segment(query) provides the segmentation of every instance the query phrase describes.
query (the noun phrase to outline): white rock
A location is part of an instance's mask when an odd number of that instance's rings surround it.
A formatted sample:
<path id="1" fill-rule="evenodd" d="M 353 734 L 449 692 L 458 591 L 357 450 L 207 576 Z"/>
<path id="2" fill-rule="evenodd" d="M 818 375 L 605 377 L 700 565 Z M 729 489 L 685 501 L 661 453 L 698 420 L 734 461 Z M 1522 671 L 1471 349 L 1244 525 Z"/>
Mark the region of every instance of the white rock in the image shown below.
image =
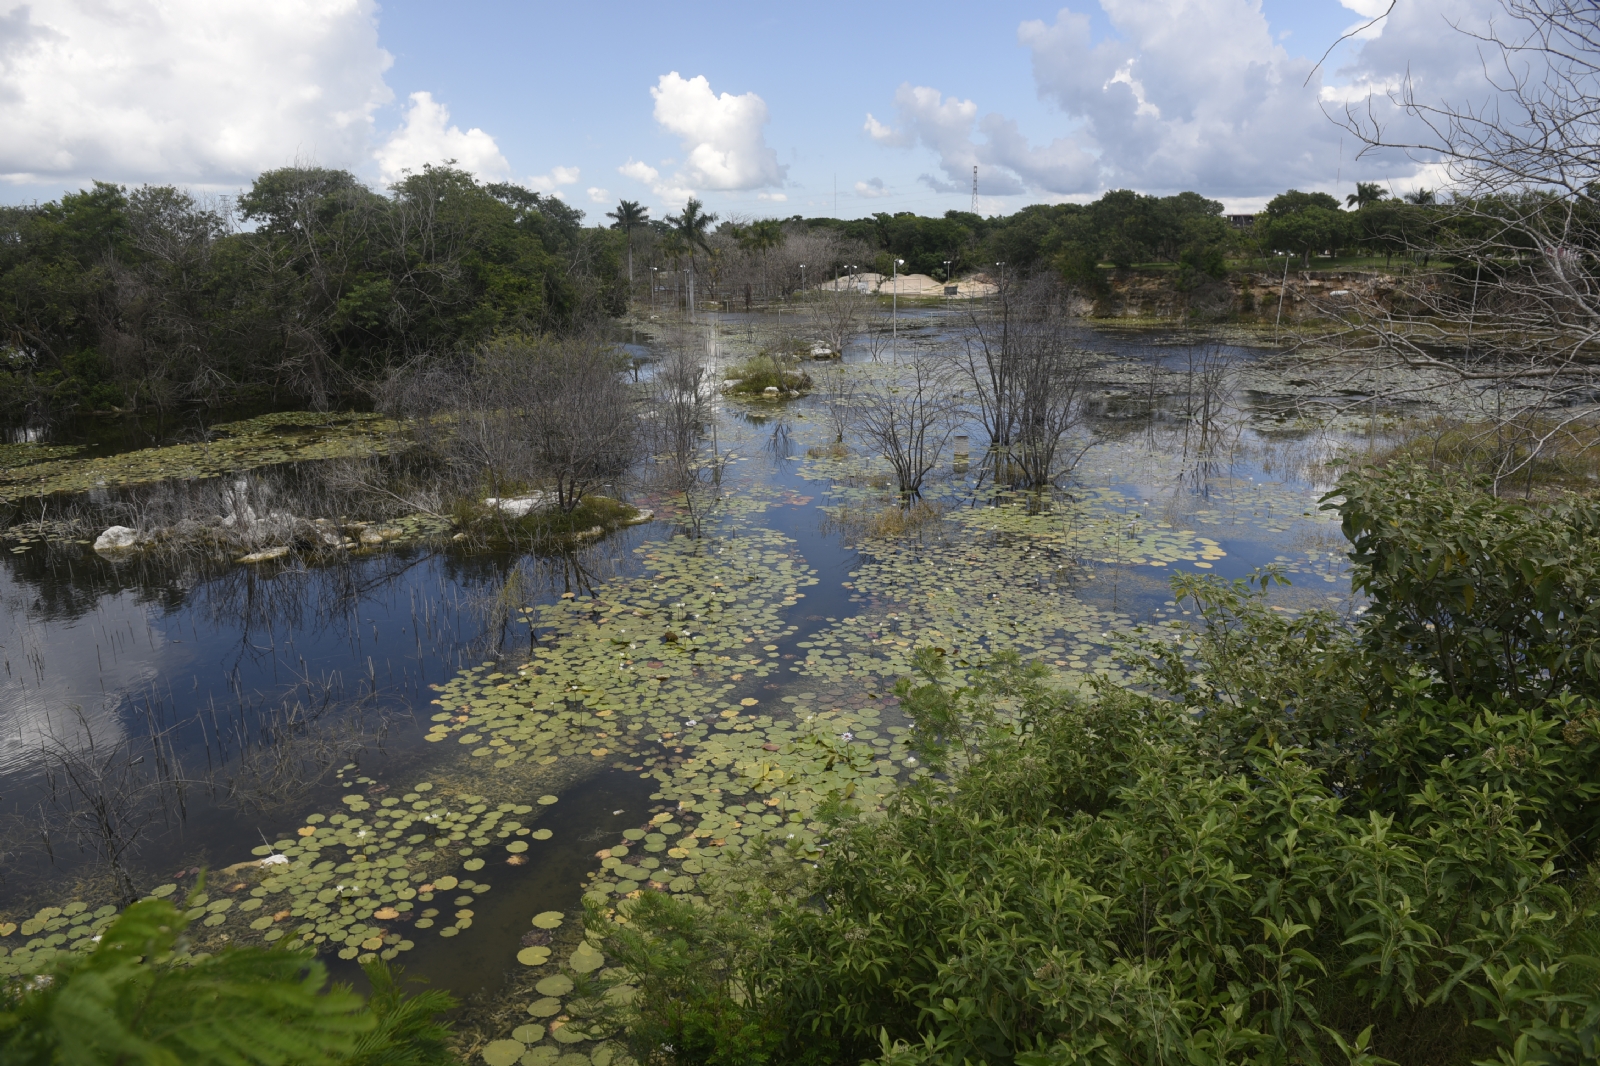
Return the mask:
<path id="1" fill-rule="evenodd" d="M 511 498 L 489 498 L 485 500 L 485 505 L 517 518 L 523 517 L 536 510 L 544 509 L 554 504 L 555 500 L 554 494 L 542 492 L 531 496 Z"/>
<path id="2" fill-rule="evenodd" d="M 653 510 L 649 509 L 640 509 L 635 515 L 624 523 L 626 525 L 635 525 L 647 523 L 653 520 Z"/>
<path id="3" fill-rule="evenodd" d="M 777 386 L 768 386 L 762 391 L 767 395 L 777 395 L 780 391 Z"/>
<path id="4" fill-rule="evenodd" d="M 135 530 L 124 526 L 111 526 L 101 533 L 94 543 L 93 548 L 97 551 L 117 551 L 133 549 L 137 546 L 138 535 Z"/>
<path id="5" fill-rule="evenodd" d="M 238 563 L 257 563 L 280 558 L 289 554 L 290 548 L 286 546 L 278 546 L 251 553 L 238 559 Z"/>

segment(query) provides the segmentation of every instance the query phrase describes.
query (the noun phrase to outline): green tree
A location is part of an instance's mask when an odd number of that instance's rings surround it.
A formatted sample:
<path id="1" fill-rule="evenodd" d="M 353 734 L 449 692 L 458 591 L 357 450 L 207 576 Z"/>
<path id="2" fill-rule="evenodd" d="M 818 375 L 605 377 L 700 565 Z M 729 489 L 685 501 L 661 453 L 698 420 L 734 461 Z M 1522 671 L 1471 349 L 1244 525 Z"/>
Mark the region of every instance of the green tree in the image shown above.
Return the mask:
<path id="1" fill-rule="evenodd" d="M 1346 195 L 1346 206 L 1359 210 L 1369 204 L 1377 203 L 1386 197 L 1387 193 L 1382 186 L 1374 182 L 1357 182 L 1355 193 Z"/>
<path id="2" fill-rule="evenodd" d="M 1269 200 L 1265 213 L 1264 238 L 1272 248 L 1299 253 L 1309 268 L 1312 255 L 1322 252 L 1336 253 L 1347 236 L 1348 216 L 1341 210 L 1337 200 L 1325 193 L 1305 193 L 1292 189 Z"/>
<path id="3" fill-rule="evenodd" d="M 631 288 L 634 279 L 633 270 L 633 230 L 647 222 L 649 209 L 635 201 L 621 200 L 615 210 L 607 213 L 607 217 L 614 219 L 613 228 L 621 229 L 624 233 L 627 244 L 628 280 Z"/>

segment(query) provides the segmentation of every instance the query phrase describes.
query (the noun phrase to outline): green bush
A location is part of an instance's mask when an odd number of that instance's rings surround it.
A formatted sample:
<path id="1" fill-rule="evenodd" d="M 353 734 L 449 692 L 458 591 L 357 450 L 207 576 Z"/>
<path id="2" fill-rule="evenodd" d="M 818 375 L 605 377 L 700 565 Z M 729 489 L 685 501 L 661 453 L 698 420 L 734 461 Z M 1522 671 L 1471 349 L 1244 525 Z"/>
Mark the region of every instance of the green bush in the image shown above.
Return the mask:
<path id="1" fill-rule="evenodd" d="M 808 374 L 794 366 L 788 360 L 768 354 L 759 354 L 729 368 L 728 377 L 738 382 L 730 391 L 736 394 L 762 394 L 769 386 L 783 391 L 808 392 L 814 384 Z"/>
<path id="2" fill-rule="evenodd" d="M 1501 579 L 1485 582 L 1470 608 L 1496 618 L 1552 573 L 1569 577 L 1584 537 L 1570 509 L 1506 511 L 1454 486 L 1396 470 L 1351 474 L 1340 486 L 1345 523 L 1357 533 L 1358 584 L 1387 596 L 1353 629 L 1320 612 L 1289 619 L 1267 607 L 1265 588 L 1196 577 L 1177 589 L 1202 622 L 1188 652 L 1162 641 L 1129 650 L 1144 684 L 1079 698 L 1050 687 L 1046 670 L 1009 654 L 961 678 L 931 649 L 917 655 L 917 678 L 900 684 L 912 749 L 931 771 L 900 791 L 888 809 L 841 819 L 818 866 L 781 862 L 728 883 L 709 908 L 648 893 L 623 910 L 625 925 L 590 916 L 638 990 L 619 1017 L 634 1058 L 649 1063 L 1115 1064 L 1589 1062 L 1600 1053 L 1600 875 L 1593 864 L 1600 791 L 1600 712 L 1581 669 L 1528 685 L 1533 667 L 1513 661 L 1493 684 L 1456 692 L 1426 645 L 1388 646 L 1386 633 L 1438 598 L 1439 555 L 1417 538 L 1439 536 Z M 1451 496 L 1456 528 L 1416 529 L 1396 519 Z M 1519 578 L 1494 569 L 1519 550 L 1495 532 L 1508 521 L 1538 558 Z M 1553 613 L 1544 637 L 1521 644 L 1534 659 L 1566 624 L 1580 644 L 1585 612 Z"/>
<path id="3" fill-rule="evenodd" d="M 432 1020 L 457 1003 L 440 991 L 404 996 L 391 972 L 380 961 L 365 968 L 375 990 L 370 1004 L 345 986 L 326 987 L 326 971 L 311 953 L 283 948 L 231 947 L 213 955 L 190 955 L 183 934 L 188 922 L 183 913 L 166 900 L 144 900 L 129 907 L 106 930 L 93 952 L 61 955 L 53 971 L 0 985 L 0 1061 L 12 1066 L 440 1066 L 457 1061 L 445 1043 L 450 1031 Z"/>

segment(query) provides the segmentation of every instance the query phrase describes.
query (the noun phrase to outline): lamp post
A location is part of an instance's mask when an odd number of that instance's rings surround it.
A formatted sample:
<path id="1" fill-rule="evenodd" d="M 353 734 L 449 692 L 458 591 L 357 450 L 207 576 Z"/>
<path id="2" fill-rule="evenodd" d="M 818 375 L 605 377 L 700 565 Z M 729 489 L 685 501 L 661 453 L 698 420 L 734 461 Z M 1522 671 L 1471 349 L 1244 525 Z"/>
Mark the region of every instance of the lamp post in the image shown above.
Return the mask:
<path id="1" fill-rule="evenodd" d="M 898 265 L 903 265 L 904 260 L 894 259 L 892 263 L 892 333 L 891 356 L 892 364 L 897 365 L 897 296 L 898 292 L 897 279 L 897 273 Z"/>
<path id="2" fill-rule="evenodd" d="M 947 311 L 947 317 L 950 312 L 949 287 L 952 261 L 943 261 L 946 271 L 946 277 L 944 285 Z"/>
<path id="3" fill-rule="evenodd" d="M 801 291 L 805 291 L 805 276 L 806 264 L 802 263 L 799 266 L 801 277 Z"/>
<path id="4" fill-rule="evenodd" d="M 657 276 L 659 268 L 652 265 L 651 269 L 652 312 L 655 313 L 657 309 L 657 294 L 658 280 Z"/>
<path id="5" fill-rule="evenodd" d="M 994 264 L 1000 269 L 1000 288 L 1003 294 L 1004 288 L 1004 270 L 1006 263 L 1003 261 L 999 261 Z"/>

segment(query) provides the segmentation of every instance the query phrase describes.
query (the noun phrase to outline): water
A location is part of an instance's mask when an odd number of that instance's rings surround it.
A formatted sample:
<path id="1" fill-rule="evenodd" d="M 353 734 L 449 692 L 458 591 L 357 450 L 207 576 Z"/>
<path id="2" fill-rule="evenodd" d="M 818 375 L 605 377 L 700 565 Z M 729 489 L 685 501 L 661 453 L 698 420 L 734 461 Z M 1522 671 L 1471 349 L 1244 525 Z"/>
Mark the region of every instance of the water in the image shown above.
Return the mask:
<path id="1" fill-rule="evenodd" d="M 319 567 L 231 568 L 219 574 L 113 563 L 68 545 L 0 555 L 0 787 L 11 833 L 0 890 L 0 917 L 20 918 L 63 895 L 104 893 L 107 885 L 92 854 L 59 837 L 47 851 L 17 831 L 51 794 L 51 770 L 69 752 L 157 738 L 193 779 L 178 811 L 169 803 L 147 822 L 127 863 L 140 889 L 246 858 L 251 847 L 276 840 L 311 813 L 337 809 L 349 790 L 419 780 L 432 774 L 445 749 L 425 743 L 435 691 L 465 668 L 521 660 L 542 637 L 500 602 L 514 571 L 520 607 L 560 604 L 565 593 L 601 602 L 644 573 L 649 551 L 673 543 L 674 523 L 661 521 L 615 535 L 575 556 L 550 559 L 407 548 Z M 951 597 L 982 587 L 993 619 L 1022 612 L 1006 590 L 1087 605 L 1081 638 L 1099 645 L 1098 628 L 1181 617 L 1167 580 L 1175 569 L 1194 567 L 1231 579 L 1273 562 L 1293 571 L 1296 587 L 1273 595 L 1288 609 L 1350 605 L 1336 529 L 1315 508 L 1327 486 L 1321 463 L 1341 439 L 1270 432 L 1271 407 L 1255 395 L 1228 404 L 1234 428 L 1199 457 L 1173 397 L 1123 373 L 1102 390 L 1091 421 L 1105 441 L 1087 452 L 1066 495 L 1052 504 L 1067 522 L 1072 499 L 1099 498 L 1090 516 L 1108 532 L 1092 550 L 1063 544 L 1018 549 L 1011 534 L 973 532 L 1017 503 L 997 499 L 977 460 L 960 470 L 946 460 L 930 481 L 927 495 L 971 519 L 926 532 L 894 549 L 911 558 L 930 551 L 970 552 L 969 575 L 950 577 Z M 771 707 L 818 686 L 804 664 L 856 618 L 875 641 L 887 641 L 926 588 L 861 584 L 886 558 L 827 520 L 822 508 L 877 498 L 868 464 L 835 469 L 812 453 L 829 442 L 822 399 L 814 396 L 781 405 L 722 404 L 718 447 L 733 454 L 722 483 L 732 500 L 761 500 L 759 512 L 741 517 L 731 504 L 711 525 L 779 534 L 787 556 L 812 583 L 782 606 L 750 647 L 771 647 L 772 673 L 739 687 Z M 471 925 L 449 940 L 415 934 L 407 968 L 462 996 L 490 996 L 516 978 L 516 953 L 530 914 L 552 909 L 573 913 L 602 846 L 663 808 L 638 752 L 617 763 L 587 762 L 566 776 L 559 803 L 537 822 L 554 835 L 530 848 L 526 865 L 496 865 L 491 888 L 476 897 Z M 1183 334 L 1083 330 L 1078 342 L 1121 364 L 1155 365 L 1181 377 L 1200 360 L 1255 361 L 1260 350 Z M 662 333 L 656 340 L 689 338 L 724 364 L 792 323 L 761 316 L 728 316 L 712 325 Z M 285 721 L 306 722 L 321 754 L 286 779 L 240 772 L 240 758 L 286 728 Z M 1167 538 L 1189 530 L 1217 545 L 1204 560 L 1143 559 L 1133 545 L 1158 527 Z M 903 312 L 901 354 L 947 342 L 942 313 Z M 1091 660 L 1083 645 L 1057 636 L 1039 640 L 1065 669 Z M 679 737 L 659 742 L 660 765 L 678 765 L 696 750 Z M 1007 553 L 1003 580 L 975 581 L 986 559 Z M 647 381 L 652 351 L 643 337 L 629 348 Z"/>

